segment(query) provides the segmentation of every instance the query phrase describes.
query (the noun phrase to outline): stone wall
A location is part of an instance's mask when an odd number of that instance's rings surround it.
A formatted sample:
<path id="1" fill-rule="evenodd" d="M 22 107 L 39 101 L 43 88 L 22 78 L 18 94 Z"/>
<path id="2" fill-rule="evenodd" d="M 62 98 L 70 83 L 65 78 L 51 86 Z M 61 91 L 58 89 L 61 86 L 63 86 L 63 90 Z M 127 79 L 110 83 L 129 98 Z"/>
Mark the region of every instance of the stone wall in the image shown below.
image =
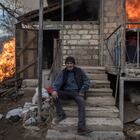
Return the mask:
<path id="1" fill-rule="evenodd" d="M 67 56 L 71 56 L 75 57 L 76 61 L 78 65 L 86 65 L 97 66 L 99 63 L 99 25 L 95 22 L 70 22 L 64 25 L 64 30 L 60 32 L 60 37 L 63 38 L 63 52 L 62 50 L 63 58 L 63 64 Z"/>

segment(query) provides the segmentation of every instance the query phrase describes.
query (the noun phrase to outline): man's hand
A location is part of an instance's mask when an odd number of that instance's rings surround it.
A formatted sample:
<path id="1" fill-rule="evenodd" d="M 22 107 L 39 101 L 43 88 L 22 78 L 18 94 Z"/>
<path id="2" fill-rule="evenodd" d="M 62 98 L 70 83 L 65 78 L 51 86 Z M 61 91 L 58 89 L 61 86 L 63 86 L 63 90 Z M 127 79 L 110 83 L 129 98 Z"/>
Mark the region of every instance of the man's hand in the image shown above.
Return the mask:
<path id="1" fill-rule="evenodd" d="M 80 96 L 84 97 L 85 94 L 83 93 L 79 93 Z"/>
<path id="2" fill-rule="evenodd" d="M 52 92 L 52 97 L 55 98 L 57 98 L 58 97 L 58 93 L 55 91 Z"/>

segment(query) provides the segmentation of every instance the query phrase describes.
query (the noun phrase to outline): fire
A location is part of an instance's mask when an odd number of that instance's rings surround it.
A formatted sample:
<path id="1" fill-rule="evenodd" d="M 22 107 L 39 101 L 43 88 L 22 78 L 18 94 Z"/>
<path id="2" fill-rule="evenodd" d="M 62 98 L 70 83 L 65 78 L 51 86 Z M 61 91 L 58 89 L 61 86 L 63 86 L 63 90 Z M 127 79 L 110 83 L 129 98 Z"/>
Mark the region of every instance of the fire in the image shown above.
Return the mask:
<path id="1" fill-rule="evenodd" d="M 7 42 L 3 45 L 3 49 L 1 53 L 0 54 L 0 82 L 2 82 L 5 78 L 9 78 L 13 76 L 15 72 L 15 38 L 13 38 L 13 39 L 8 42 Z"/>
<path id="2" fill-rule="evenodd" d="M 133 22 L 140 22 L 140 1 L 138 0 L 126 0 L 126 10 L 128 21 Z M 129 28 L 140 28 L 140 25 L 136 24 L 138 25 L 135 24 L 131 25 L 133 24 L 129 25 Z"/>

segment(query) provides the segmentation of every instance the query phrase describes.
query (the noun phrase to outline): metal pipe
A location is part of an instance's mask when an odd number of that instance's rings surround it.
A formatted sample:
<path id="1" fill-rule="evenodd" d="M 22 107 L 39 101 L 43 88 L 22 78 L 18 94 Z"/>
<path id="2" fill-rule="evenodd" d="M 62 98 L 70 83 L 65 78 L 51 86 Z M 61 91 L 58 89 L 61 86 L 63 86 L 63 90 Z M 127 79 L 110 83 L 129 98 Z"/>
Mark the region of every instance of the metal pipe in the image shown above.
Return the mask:
<path id="1" fill-rule="evenodd" d="M 100 59 L 100 64 L 102 67 L 104 63 L 103 60 L 104 62 L 103 56 L 104 58 L 104 0 L 101 0 L 100 8 L 101 6 L 100 10 L 101 9 L 100 11 L 101 21 L 100 27 L 101 33 L 100 35 L 101 39 L 101 46 Z"/>
<path id="2" fill-rule="evenodd" d="M 64 0 L 61 0 L 61 49 L 60 47 L 61 51 L 61 53 L 64 45 Z M 61 57 L 61 63 L 63 63 L 63 57 Z M 58 47 L 58 46 L 57 45 L 57 47 Z"/>
<path id="3" fill-rule="evenodd" d="M 115 33 L 121 28 L 121 25 L 119 25 L 107 38 L 104 40 L 107 40 Z"/>
<path id="4" fill-rule="evenodd" d="M 119 113 L 120 119 L 122 122 L 123 124 L 124 120 L 124 80 L 122 79 L 120 79 L 120 83 L 119 94 L 120 92 L 119 99 Z"/>
<path id="5" fill-rule="evenodd" d="M 41 120 L 41 115 L 42 99 L 42 57 L 43 41 L 43 0 L 40 0 L 39 15 L 39 30 L 38 45 L 38 118 L 40 122 Z"/>
<path id="6" fill-rule="evenodd" d="M 61 0 L 61 22 L 63 26 L 64 20 L 64 0 Z"/>
<path id="7" fill-rule="evenodd" d="M 122 30 L 123 28 L 122 33 L 122 43 L 121 56 L 121 63 L 122 73 L 124 70 L 126 59 L 126 35 L 125 37 L 126 29 L 126 9 L 125 2 L 127 1 L 123 0 L 122 1 L 122 23 L 123 27 Z"/>
<path id="8" fill-rule="evenodd" d="M 139 37 L 140 39 L 139 34 L 139 28 L 137 31 L 137 68 L 139 68 L 139 64 L 140 60 L 139 61 L 140 55 L 139 54 L 140 48 L 139 44 L 140 46 L 139 42 L 140 44 Z"/>
<path id="9" fill-rule="evenodd" d="M 140 24 L 140 22 L 132 22 L 128 21 L 130 22 L 126 22 L 126 24 Z"/>

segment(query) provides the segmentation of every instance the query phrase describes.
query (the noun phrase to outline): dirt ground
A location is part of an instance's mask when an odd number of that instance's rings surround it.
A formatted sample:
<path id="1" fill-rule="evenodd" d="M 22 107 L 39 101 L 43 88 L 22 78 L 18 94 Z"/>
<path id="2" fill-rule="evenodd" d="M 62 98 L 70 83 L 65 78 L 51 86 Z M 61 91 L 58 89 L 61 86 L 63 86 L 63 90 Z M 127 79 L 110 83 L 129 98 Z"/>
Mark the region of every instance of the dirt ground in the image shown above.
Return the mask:
<path id="1" fill-rule="evenodd" d="M 25 129 L 22 124 L 22 120 L 21 120 L 18 122 L 13 122 L 4 118 L 1 120 L 0 121 L 0 140 L 45 140 L 45 137 L 47 130 L 46 126 L 43 125 L 39 126 L 40 130 L 34 131 L 31 129 Z M 23 97 L 20 98 L 16 101 L 9 98 L 0 98 L 0 114 L 2 114 L 5 116 L 8 111 L 12 109 L 14 109 L 18 107 L 23 107 L 24 103 L 27 102 L 31 102 L 31 99 L 34 93 L 34 90 L 26 90 Z M 140 140 L 140 126 L 135 125 L 133 122 L 129 122 L 131 123 L 126 123 L 124 126 L 124 131 L 126 135 L 126 140 Z M 137 133 L 139 134 L 134 134 Z"/>
<path id="2" fill-rule="evenodd" d="M 17 122 L 13 122 L 4 118 L 1 120 L 0 121 L 0 140 L 41 140 L 45 139 L 45 137 L 47 130 L 44 125 L 39 126 L 40 130 L 33 131 L 32 129 L 25 129 L 22 124 L 22 120 L 21 120 Z M 33 96 L 34 90 L 27 90 L 23 97 L 21 97 L 16 101 L 9 98 L 0 98 L 0 114 L 4 114 L 2 115 L 6 116 L 6 114 L 9 110 L 14 109 L 18 107 L 23 107 L 24 103 L 27 102 L 31 101 L 31 97 Z"/>

